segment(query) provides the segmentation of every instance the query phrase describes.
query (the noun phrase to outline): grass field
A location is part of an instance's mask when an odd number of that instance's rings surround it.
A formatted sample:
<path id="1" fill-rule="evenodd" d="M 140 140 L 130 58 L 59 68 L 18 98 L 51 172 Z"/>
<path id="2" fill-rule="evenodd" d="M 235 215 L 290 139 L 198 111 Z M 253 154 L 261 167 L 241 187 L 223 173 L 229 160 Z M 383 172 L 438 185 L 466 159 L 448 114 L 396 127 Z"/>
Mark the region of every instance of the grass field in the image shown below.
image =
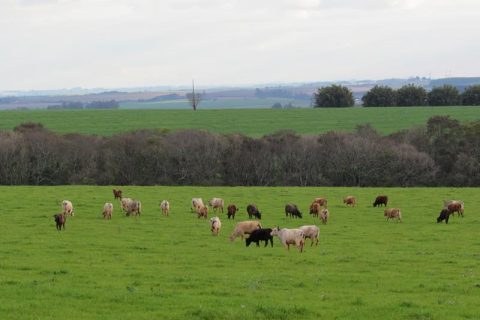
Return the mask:
<path id="1" fill-rule="evenodd" d="M 204 109 L 220 109 L 224 108 L 229 109 L 235 109 L 239 108 L 243 109 L 260 108 L 270 108 L 277 102 L 283 105 L 290 103 L 294 106 L 299 107 L 310 107 L 310 101 L 306 100 L 298 100 L 282 98 L 267 98 L 263 99 L 255 98 L 219 98 L 217 99 L 202 100 L 200 104 L 199 108 Z M 136 101 L 120 102 L 120 108 L 125 109 L 184 109 L 191 110 L 191 104 L 185 99 L 175 100 L 158 101 L 148 102 L 138 102 Z"/>
<path id="2" fill-rule="evenodd" d="M 346 188 L 285 188 L 123 187 L 124 195 L 142 200 L 143 213 L 140 218 L 121 216 L 116 205 L 112 221 L 103 221 L 100 213 L 104 202 L 113 200 L 111 187 L 75 186 L 55 187 L 0 187 L 0 195 L 2 228 L 0 246 L 0 319 L 308 319 L 477 319 L 480 312 L 480 241 L 479 236 L 480 218 L 475 208 L 480 207 L 479 189 L 429 188 L 402 189 Z M 246 220 L 245 206 L 250 202 L 256 203 L 261 211 L 263 227 L 293 227 L 305 224 L 319 224 L 318 220 L 308 216 L 301 220 L 286 219 L 283 212 L 285 203 L 294 201 L 305 212 L 310 201 L 318 195 L 328 197 L 331 216 L 329 223 L 321 227 L 320 246 L 311 248 L 308 239 L 305 252 L 286 251 L 274 237 L 274 247 L 247 247 L 238 239 L 232 243 L 227 239 L 235 224 L 222 215 L 223 227 L 218 237 L 211 236 L 208 223 L 189 212 L 189 203 L 192 196 L 207 198 L 219 196 L 240 206 L 236 221 Z M 448 225 L 435 223 L 444 198 L 465 200 L 465 218 L 453 217 Z M 382 208 L 372 208 L 373 197 L 381 193 L 388 194 L 391 206 L 402 208 L 404 223 L 385 222 Z M 57 212 L 63 199 L 72 200 L 76 216 L 67 220 L 66 231 L 56 232 L 52 215 Z M 356 195 L 358 202 L 357 208 L 344 208 L 341 199 L 348 194 Z M 163 198 L 171 201 L 171 214 L 168 218 L 161 215 L 158 204 Z"/>
<path id="3" fill-rule="evenodd" d="M 274 110 L 270 109 L 199 110 L 195 112 L 187 110 L 70 110 L 0 111 L 0 129 L 11 129 L 23 122 L 31 121 L 43 123 L 46 127 L 57 132 L 66 133 L 76 132 L 86 134 L 107 135 L 139 129 L 162 128 L 171 130 L 195 128 L 208 130 L 221 133 L 242 133 L 252 136 L 258 136 L 286 129 L 293 130 L 300 134 L 316 134 L 332 130 L 341 131 L 353 131 L 357 125 L 369 123 L 376 129 L 385 134 L 419 125 L 424 125 L 430 116 L 437 115 L 449 115 L 461 121 L 471 121 L 480 119 L 480 107 L 399 107 L 393 108 L 299 109 Z"/>

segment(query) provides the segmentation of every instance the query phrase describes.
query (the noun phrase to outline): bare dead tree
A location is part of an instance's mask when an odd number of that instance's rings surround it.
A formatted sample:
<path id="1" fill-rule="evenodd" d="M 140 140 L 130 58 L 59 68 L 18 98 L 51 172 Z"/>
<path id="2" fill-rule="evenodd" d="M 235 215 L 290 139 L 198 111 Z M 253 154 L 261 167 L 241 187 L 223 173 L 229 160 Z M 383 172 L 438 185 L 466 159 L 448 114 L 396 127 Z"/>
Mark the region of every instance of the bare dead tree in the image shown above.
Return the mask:
<path id="1" fill-rule="evenodd" d="M 193 110 L 196 111 L 197 107 L 200 102 L 202 98 L 202 95 L 199 93 L 195 93 L 194 82 L 192 79 L 192 91 L 191 93 L 187 93 L 186 96 L 189 101 L 190 105 L 191 105 Z"/>

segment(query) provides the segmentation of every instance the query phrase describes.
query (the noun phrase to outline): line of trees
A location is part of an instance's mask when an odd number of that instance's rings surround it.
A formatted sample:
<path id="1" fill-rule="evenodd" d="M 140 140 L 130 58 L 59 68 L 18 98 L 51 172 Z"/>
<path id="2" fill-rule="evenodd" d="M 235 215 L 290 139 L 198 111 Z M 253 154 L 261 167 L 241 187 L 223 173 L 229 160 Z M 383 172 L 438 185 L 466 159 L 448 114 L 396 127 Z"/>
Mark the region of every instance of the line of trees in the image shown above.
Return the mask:
<path id="1" fill-rule="evenodd" d="M 404 131 L 388 136 L 382 136 L 368 125 L 359 126 L 354 133 L 330 132 L 316 136 L 301 136 L 287 131 L 256 138 L 236 134 L 224 135 L 195 130 L 169 132 L 160 130 L 144 130 L 107 137 L 91 136 L 76 134 L 59 135 L 44 128 L 41 124 L 29 123 L 23 124 L 10 131 L 0 132 L 0 185 L 59 185 L 70 184 L 115 185 L 227 185 L 250 186 L 480 186 L 480 121 L 463 125 L 454 119 L 442 116 L 431 117 L 426 126 Z"/>
<path id="2" fill-rule="evenodd" d="M 480 105 L 480 85 L 475 85 L 467 87 L 462 93 L 455 87 L 450 85 L 444 85 L 439 87 L 435 87 L 429 92 L 422 87 L 411 84 L 408 84 L 396 90 L 386 86 L 376 86 L 369 90 L 362 98 L 363 106 L 368 107 L 412 106 L 457 106 L 461 105 L 470 106 L 476 106 Z M 350 107 L 354 105 L 354 101 L 352 91 L 347 87 L 340 85 L 331 85 L 331 86 L 319 88 L 314 95 L 314 107 Z"/>

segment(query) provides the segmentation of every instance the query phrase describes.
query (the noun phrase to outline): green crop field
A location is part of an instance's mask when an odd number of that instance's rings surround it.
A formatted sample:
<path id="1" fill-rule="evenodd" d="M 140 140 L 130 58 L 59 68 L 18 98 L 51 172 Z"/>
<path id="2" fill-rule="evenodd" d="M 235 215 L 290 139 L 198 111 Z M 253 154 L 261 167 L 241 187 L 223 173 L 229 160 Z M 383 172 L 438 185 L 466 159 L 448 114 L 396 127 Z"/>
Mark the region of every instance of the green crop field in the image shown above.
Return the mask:
<path id="1" fill-rule="evenodd" d="M 268 109 L 257 109 L 199 110 L 195 112 L 188 110 L 47 110 L 21 111 L 0 111 L 0 129 L 8 130 L 23 122 L 31 121 L 40 122 L 53 131 L 64 133 L 77 133 L 107 135 L 133 130 L 159 128 L 171 130 L 195 128 L 208 130 L 221 133 L 241 133 L 256 137 L 282 130 L 292 130 L 300 134 L 316 134 L 332 130 L 341 131 L 352 131 L 359 125 L 369 123 L 376 129 L 385 134 L 419 125 L 424 125 L 430 116 L 437 115 L 449 115 L 461 121 L 472 121 L 480 119 L 480 107 L 398 107 L 393 108 L 285 109 L 278 110 Z"/>
<path id="2" fill-rule="evenodd" d="M 141 200 L 143 209 L 141 217 L 125 217 L 118 211 L 118 201 L 113 201 L 111 187 L 79 186 L 54 187 L 0 187 L 1 219 L 2 228 L 0 246 L 0 319 L 336 319 L 478 319 L 480 312 L 480 242 L 479 189 L 432 188 L 388 189 L 362 188 L 290 188 L 122 187 L 124 195 Z M 248 219 L 244 208 L 251 202 L 257 204 L 262 214 L 263 227 L 295 227 L 305 224 L 320 224 L 321 235 L 319 247 L 310 247 L 309 239 L 304 253 L 281 247 L 278 238 L 274 238 L 274 247 L 247 247 L 238 238 L 234 243 L 227 240 L 235 222 Z M 189 211 L 190 198 L 197 197 L 207 199 L 214 196 L 223 197 L 227 203 L 235 203 L 241 207 L 234 222 L 221 215 L 223 227 L 218 237 L 211 236 L 208 221 L 199 219 Z M 465 200 L 465 218 L 453 217 L 448 225 L 435 223 L 444 198 Z M 382 193 L 389 195 L 389 207 L 401 207 L 404 223 L 385 222 L 382 208 L 372 208 L 373 197 Z M 322 225 L 306 212 L 310 202 L 317 196 L 327 196 L 331 216 L 327 225 Z M 56 231 L 52 215 L 58 212 L 63 199 L 72 200 L 76 216 L 67 220 L 66 231 Z M 297 203 L 305 215 L 302 220 L 285 218 L 284 205 L 289 202 Z M 115 206 L 113 219 L 106 222 L 100 215 L 105 201 L 112 201 Z M 161 199 L 169 199 L 171 206 L 170 217 L 161 216 L 158 204 Z M 350 194 L 357 197 L 357 208 L 345 208 L 341 198 Z"/>
<path id="3" fill-rule="evenodd" d="M 204 109 L 234 109 L 239 108 L 243 109 L 258 108 L 270 108 L 277 102 L 283 105 L 291 104 L 296 107 L 310 107 L 310 101 L 306 100 L 300 100 L 281 98 L 266 98 L 262 99 L 256 98 L 219 98 L 215 99 L 202 100 L 199 108 Z M 184 99 L 178 99 L 174 100 L 158 101 L 148 102 L 128 101 L 120 103 L 120 108 L 125 109 L 184 109 L 191 110 L 191 106 L 188 100 Z"/>

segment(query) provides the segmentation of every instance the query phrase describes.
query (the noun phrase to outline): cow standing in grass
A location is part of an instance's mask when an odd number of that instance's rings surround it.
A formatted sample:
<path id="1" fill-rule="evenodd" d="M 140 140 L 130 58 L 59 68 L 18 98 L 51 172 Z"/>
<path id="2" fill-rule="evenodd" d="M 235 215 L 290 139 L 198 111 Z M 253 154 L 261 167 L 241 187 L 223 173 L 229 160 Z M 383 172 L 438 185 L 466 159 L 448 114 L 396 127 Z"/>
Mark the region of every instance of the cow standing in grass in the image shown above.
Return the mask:
<path id="1" fill-rule="evenodd" d="M 297 206 L 298 205 L 292 204 L 287 204 L 285 207 L 285 213 L 288 218 L 288 216 L 298 218 L 302 218 L 302 214 L 299 210 Z"/>
<path id="2" fill-rule="evenodd" d="M 235 204 L 229 204 L 227 208 L 227 213 L 228 219 L 233 218 L 231 219 L 235 219 L 235 215 L 237 211 L 238 212 L 239 209 L 238 208 Z"/>
<path id="3" fill-rule="evenodd" d="M 53 216 L 56 223 L 56 229 L 61 232 L 62 226 L 64 231 L 65 229 L 66 218 L 65 214 L 61 213 L 60 213 Z"/>
<path id="4" fill-rule="evenodd" d="M 373 204 L 374 207 L 380 206 L 382 205 L 386 207 L 388 203 L 388 196 L 384 195 L 381 195 L 377 196 Z"/>
<path id="5" fill-rule="evenodd" d="M 112 218 L 113 210 L 113 204 L 111 203 L 106 203 L 104 204 L 103 213 L 102 212 L 104 219 L 110 219 Z"/>

